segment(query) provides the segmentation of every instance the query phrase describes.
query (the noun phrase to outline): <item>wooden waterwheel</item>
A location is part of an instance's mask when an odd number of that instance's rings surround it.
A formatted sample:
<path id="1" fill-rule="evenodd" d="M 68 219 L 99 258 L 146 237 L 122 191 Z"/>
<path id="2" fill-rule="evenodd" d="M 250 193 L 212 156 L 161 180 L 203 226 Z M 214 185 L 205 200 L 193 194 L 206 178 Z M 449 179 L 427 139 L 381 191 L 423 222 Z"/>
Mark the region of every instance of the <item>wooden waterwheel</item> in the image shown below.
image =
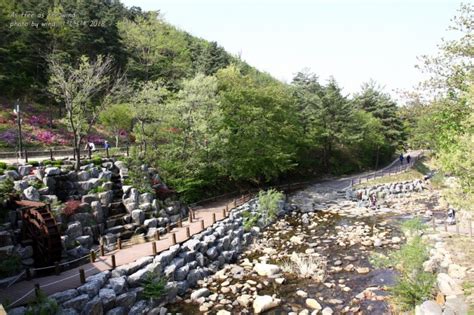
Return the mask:
<path id="1" fill-rule="evenodd" d="M 33 244 L 35 266 L 37 267 L 52 266 L 61 259 L 62 248 L 61 241 L 60 232 L 55 219 L 50 210 L 50 205 L 39 202 L 20 200 L 22 201 L 16 201 L 17 208 L 21 211 L 21 215 L 23 224 L 23 232 L 24 238 L 32 240 Z"/>

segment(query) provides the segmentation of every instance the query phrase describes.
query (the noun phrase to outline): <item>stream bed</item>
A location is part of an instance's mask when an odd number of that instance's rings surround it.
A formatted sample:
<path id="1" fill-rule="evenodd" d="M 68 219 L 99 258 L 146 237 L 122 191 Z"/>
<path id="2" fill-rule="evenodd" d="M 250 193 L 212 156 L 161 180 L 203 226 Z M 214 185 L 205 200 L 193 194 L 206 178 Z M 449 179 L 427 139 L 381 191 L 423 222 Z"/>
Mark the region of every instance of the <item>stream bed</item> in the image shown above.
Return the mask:
<path id="1" fill-rule="evenodd" d="M 405 218 L 387 211 L 365 209 L 365 216 L 354 216 L 351 208 L 357 209 L 356 205 L 342 200 L 341 211 L 333 211 L 338 208 L 336 203 L 331 210 L 302 213 L 293 211 L 278 220 L 259 234 L 252 245 L 247 248 L 235 264 L 227 265 L 214 275 L 199 282 L 199 288 L 207 288 L 208 294 L 197 299 L 191 299 L 189 294 L 181 301 L 168 306 L 168 312 L 186 314 L 216 314 L 222 309 L 234 314 L 255 314 L 252 303 L 256 296 L 268 295 L 272 297 L 276 305 L 262 314 L 310 314 L 316 310 L 326 314 L 390 314 L 387 297 L 386 287 L 394 284 L 395 272 L 390 269 L 376 269 L 368 262 L 372 252 L 385 253 L 399 248 L 404 241 L 403 236 L 399 229 L 399 222 Z M 258 264 L 278 265 L 279 269 L 275 274 L 259 275 L 256 270 Z M 309 303 L 308 298 L 317 301 Z M 220 314 L 229 314 L 221 310 Z"/>

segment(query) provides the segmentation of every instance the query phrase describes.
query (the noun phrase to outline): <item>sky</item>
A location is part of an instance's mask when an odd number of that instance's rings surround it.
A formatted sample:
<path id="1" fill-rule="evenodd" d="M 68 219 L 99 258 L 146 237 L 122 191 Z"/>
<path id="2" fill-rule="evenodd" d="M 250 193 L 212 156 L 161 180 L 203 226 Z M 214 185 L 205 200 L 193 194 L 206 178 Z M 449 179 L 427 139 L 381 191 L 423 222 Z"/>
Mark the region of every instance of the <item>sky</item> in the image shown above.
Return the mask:
<path id="1" fill-rule="evenodd" d="M 145 10 L 160 10 L 168 22 L 194 35 L 217 43 L 233 54 L 238 54 L 251 65 L 274 76 L 281 81 L 289 82 L 298 71 L 308 68 L 319 77 L 322 83 L 333 76 L 347 94 L 355 93 L 360 90 L 361 84 L 372 79 L 379 83 L 389 93 L 397 98 L 397 90 L 409 90 L 424 77 L 415 67 L 418 56 L 425 54 L 434 55 L 442 38 L 456 36 L 446 31 L 461 2 L 456 0 L 246 0 L 121 0 L 127 7 L 137 6 Z"/>

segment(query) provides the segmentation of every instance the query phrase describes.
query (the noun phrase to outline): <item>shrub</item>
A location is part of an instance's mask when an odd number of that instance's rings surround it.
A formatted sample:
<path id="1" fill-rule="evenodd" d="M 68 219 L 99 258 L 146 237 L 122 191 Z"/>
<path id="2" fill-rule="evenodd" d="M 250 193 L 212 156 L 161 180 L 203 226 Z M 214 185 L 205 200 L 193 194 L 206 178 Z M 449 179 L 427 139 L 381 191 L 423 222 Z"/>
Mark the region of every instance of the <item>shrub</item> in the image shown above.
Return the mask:
<path id="1" fill-rule="evenodd" d="M 29 182 L 29 185 L 35 188 L 36 189 L 40 189 L 44 187 L 45 187 L 44 183 L 39 180 L 33 180 Z"/>
<path id="2" fill-rule="evenodd" d="M 148 279 L 145 280 L 143 293 L 146 298 L 153 299 L 158 299 L 164 295 L 166 291 L 165 287 L 167 283 L 167 279 L 163 277 L 159 277 L 158 275 L 154 274 L 150 274 L 148 278 Z"/>
<path id="3" fill-rule="evenodd" d="M 2 257 L 0 260 L 0 277 L 2 278 L 12 276 L 16 274 L 16 273 L 20 271 L 21 262 L 21 258 L 19 256 L 15 255 L 7 255 L 9 256 Z"/>
<path id="4" fill-rule="evenodd" d="M 29 161 L 29 164 L 33 166 L 34 167 L 40 166 L 38 165 L 41 164 L 37 161 Z"/>
<path id="5" fill-rule="evenodd" d="M 73 215 L 77 213 L 81 203 L 79 200 L 70 200 L 65 203 L 63 209 L 62 207 L 62 212 L 68 217 Z"/>
<path id="6" fill-rule="evenodd" d="M 406 221 L 402 223 L 401 227 L 403 231 L 411 235 L 412 235 L 425 230 L 426 229 L 426 225 L 424 224 L 420 218 L 417 217 Z"/>
<path id="7" fill-rule="evenodd" d="M 260 191 L 258 197 L 259 209 L 258 211 L 263 219 L 265 225 L 272 221 L 276 217 L 278 209 L 278 202 L 283 199 L 283 194 L 273 189 L 270 189 L 266 191 Z"/>
<path id="8" fill-rule="evenodd" d="M 102 164 L 102 158 L 99 156 L 93 156 L 91 160 L 89 161 L 92 163 L 96 166 L 98 166 Z"/>
<path id="9" fill-rule="evenodd" d="M 34 301 L 30 302 L 25 314 L 28 315 L 43 315 L 54 314 L 58 313 L 59 307 L 57 302 L 53 299 L 48 298 L 44 292 L 40 290 L 39 290 L 38 294 Z"/>
<path id="10" fill-rule="evenodd" d="M 15 191 L 14 188 L 14 184 L 12 180 L 10 179 L 8 179 L 0 183 L 0 206 L 2 205 L 9 200 L 11 195 L 16 192 Z"/>
<path id="11" fill-rule="evenodd" d="M 97 187 L 96 187 L 92 189 L 87 193 L 89 194 L 94 194 L 103 192 L 106 190 L 103 187 L 99 186 Z"/>
<path id="12" fill-rule="evenodd" d="M 259 218 L 260 220 L 260 215 L 257 213 L 253 213 L 249 211 L 244 211 L 243 213 L 242 211 L 243 221 L 243 226 L 245 231 L 247 232 L 251 230 L 251 228 L 257 225 Z"/>
<path id="13" fill-rule="evenodd" d="M 42 164 L 45 166 L 49 166 L 53 164 L 53 161 L 49 160 L 46 160 L 42 161 Z"/>
<path id="14" fill-rule="evenodd" d="M 434 275 L 424 271 L 423 262 L 427 260 L 429 256 L 429 249 L 420 236 L 413 236 L 407 243 L 403 245 L 399 251 L 392 252 L 386 257 L 380 254 L 375 253 L 370 258 L 370 262 L 377 267 L 383 267 L 394 266 L 399 272 L 396 284 L 389 289 L 395 303 L 400 307 L 402 311 L 406 311 L 412 309 L 418 304 L 432 297 L 434 285 L 436 280 Z M 418 222 L 413 220 L 407 226 L 418 228 Z"/>
<path id="15" fill-rule="evenodd" d="M 151 181 L 148 174 L 142 170 L 141 165 L 141 161 L 137 159 L 135 160 L 129 158 L 126 162 L 127 168 L 128 168 L 129 184 L 135 188 L 141 193 L 149 192 L 150 193 L 155 193 L 151 185 Z"/>
<path id="16" fill-rule="evenodd" d="M 12 170 L 17 171 L 18 170 L 17 167 L 13 166 L 14 165 L 10 165 L 5 168 L 8 170 Z"/>
<path id="17" fill-rule="evenodd" d="M 444 173 L 442 172 L 437 172 L 431 177 L 430 181 L 433 187 L 436 188 L 440 188 L 443 186 L 444 182 Z"/>
<path id="18" fill-rule="evenodd" d="M 0 162 L 0 169 L 6 169 L 7 165 L 5 162 Z"/>

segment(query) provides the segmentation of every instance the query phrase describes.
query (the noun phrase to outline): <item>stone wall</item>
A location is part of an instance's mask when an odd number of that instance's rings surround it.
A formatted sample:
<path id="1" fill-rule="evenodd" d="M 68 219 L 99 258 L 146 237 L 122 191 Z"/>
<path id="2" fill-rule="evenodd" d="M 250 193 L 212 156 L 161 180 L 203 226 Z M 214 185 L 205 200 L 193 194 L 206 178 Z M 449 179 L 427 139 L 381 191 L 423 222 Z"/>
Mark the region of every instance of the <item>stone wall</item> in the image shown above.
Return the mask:
<path id="1" fill-rule="evenodd" d="M 77 288 L 54 294 L 50 296 L 60 304 L 64 314 L 160 314 L 164 309 L 159 306 L 176 300 L 177 295 L 184 295 L 188 289 L 196 286 L 198 281 L 222 268 L 226 263 L 230 263 L 235 261 L 244 248 L 260 230 L 257 226 L 248 231 L 244 231 L 242 212 L 246 211 L 257 212 L 257 200 L 252 200 L 247 203 L 231 211 L 228 217 L 203 231 L 194 235 L 188 240 L 183 243 L 172 246 L 167 250 L 154 257 L 150 256 L 139 258 L 135 262 L 118 267 L 111 271 L 106 271 L 87 278 L 85 284 Z M 143 297 L 144 281 L 152 274 L 167 278 L 166 295 L 160 300 L 152 302 Z M 26 309 L 18 308 L 13 311 L 19 314 Z M 280 215 L 286 212 L 281 203 Z"/>
<path id="2" fill-rule="evenodd" d="M 346 195 L 346 199 L 356 199 L 360 195 L 363 201 L 369 201 L 369 196 L 375 193 L 378 199 L 384 199 L 388 197 L 402 197 L 406 194 L 414 192 L 420 192 L 426 188 L 425 184 L 423 180 L 416 180 L 412 181 L 398 182 L 393 183 L 381 184 L 362 188 L 358 189 L 351 189 L 347 190 Z"/>

